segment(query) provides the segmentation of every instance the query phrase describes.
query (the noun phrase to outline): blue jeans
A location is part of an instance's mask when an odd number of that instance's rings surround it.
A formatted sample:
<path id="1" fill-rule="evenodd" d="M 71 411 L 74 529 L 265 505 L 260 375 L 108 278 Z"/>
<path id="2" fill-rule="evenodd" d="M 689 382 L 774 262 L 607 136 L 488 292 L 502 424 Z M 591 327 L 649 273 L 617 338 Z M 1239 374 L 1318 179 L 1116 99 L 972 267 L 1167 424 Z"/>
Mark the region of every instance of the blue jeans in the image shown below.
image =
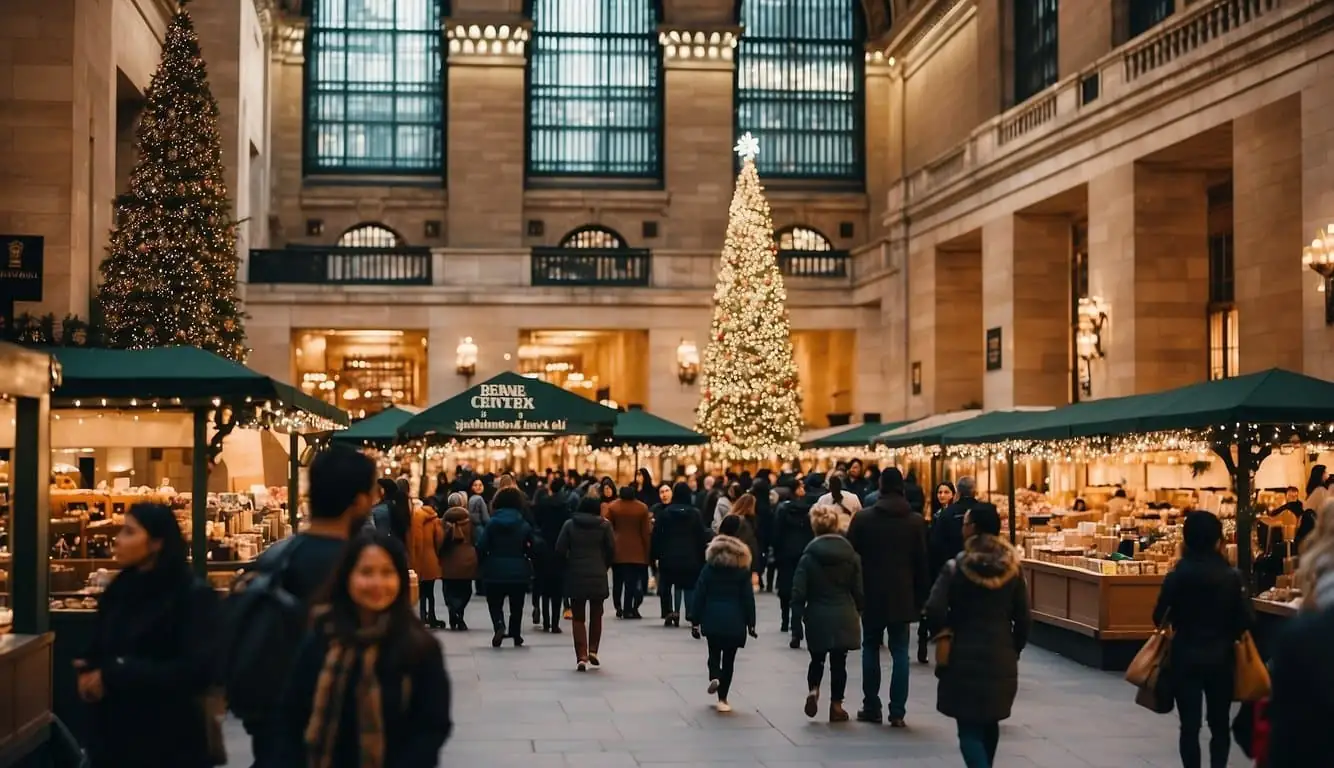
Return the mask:
<path id="1" fill-rule="evenodd" d="M 906 713 L 906 705 L 909 693 L 910 655 L 910 625 L 906 623 L 883 623 L 872 619 L 863 621 L 862 662 L 863 690 L 864 697 L 863 710 L 869 713 L 878 713 L 882 711 L 880 695 L 881 681 L 880 656 L 880 640 L 888 632 L 888 647 L 892 662 L 889 695 L 889 718 L 903 718 Z"/>
<path id="2" fill-rule="evenodd" d="M 994 764 L 999 737 L 999 722 L 977 723 L 967 723 L 959 720 L 957 727 L 959 746 L 966 768 L 991 768 Z"/>

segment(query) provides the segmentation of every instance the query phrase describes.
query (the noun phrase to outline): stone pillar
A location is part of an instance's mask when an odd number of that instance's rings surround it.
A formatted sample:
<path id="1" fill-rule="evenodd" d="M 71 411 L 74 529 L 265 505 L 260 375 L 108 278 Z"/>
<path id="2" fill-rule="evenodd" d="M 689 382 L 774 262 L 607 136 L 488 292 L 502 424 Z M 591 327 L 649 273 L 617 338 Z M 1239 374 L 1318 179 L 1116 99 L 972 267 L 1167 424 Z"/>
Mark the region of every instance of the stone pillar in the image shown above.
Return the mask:
<path id="1" fill-rule="evenodd" d="M 1103 301 L 1109 318 L 1102 335 L 1105 358 L 1092 363 L 1092 399 L 1151 392 L 1202 381 L 1207 377 L 1207 184 L 1203 173 L 1156 169 L 1140 164 L 1127 164 L 1092 179 L 1089 184 L 1089 255 L 1090 295 Z"/>
<path id="2" fill-rule="evenodd" d="M 733 121 L 734 55 L 740 28 L 704 25 L 681 27 L 664 25 L 659 36 L 663 47 L 665 100 L 664 119 L 665 185 L 671 192 L 671 216 L 664 234 L 667 249 L 716 252 L 725 239 L 729 206 L 734 184 L 732 148 L 735 142 Z"/>
<path id="3" fill-rule="evenodd" d="M 1324 78 L 1305 88 L 1301 95 L 1301 155 L 1302 187 L 1301 193 L 1302 241 L 1308 244 L 1319 228 L 1334 227 L 1334 81 Z M 1304 328 L 1302 353 L 1304 373 L 1334 380 L 1334 327 L 1326 323 L 1326 302 L 1333 300 L 1327 292 L 1317 292 L 1319 277 L 1307 269 L 1301 279 L 1303 302 Z M 1298 252 L 1289 256 L 1296 262 L 1300 257 Z"/>
<path id="4" fill-rule="evenodd" d="M 292 241 L 300 241 L 305 235 L 302 204 L 304 133 L 304 49 L 307 26 L 306 19 L 282 17 L 275 25 L 270 53 L 269 86 L 270 98 L 269 132 L 271 212 L 275 213 L 268 237 L 274 247 L 281 247 Z"/>
<path id="5" fill-rule="evenodd" d="M 983 226 L 982 271 L 986 278 L 982 297 L 984 329 L 1002 328 L 1002 369 L 984 373 L 985 405 L 988 409 L 1003 409 L 1018 406 L 1059 406 L 1069 402 L 1069 297 L 1070 222 L 1063 216 L 1006 215 Z"/>
<path id="6" fill-rule="evenodd" d="M 866 240 L 872 240 L 886 236 L 885 212 L 891 187 L 900 177 L 902 153 L 901 143 L 903 79 L 899 68 L 891 64 L 882 52 L 868 52 L 865 68 L 865 149 L 866 187 L 869 205 L 869 224 Z"/>
<path id="7" fill-rule="evenodd" d="M 1317 276 L 1301 265 L 1299 257 L 1303 243 L 1301 192 L 1303 174 L 1301 96 L 1295 95 L 1233 120 L 1233 209 L 1235 296 L 1238 309 L 1240 373 L 1248 373 L 1274 367 L 1301 370 L 1303 359 L 1302 279 L 1317 283 Z"/>
<path id="8" fill-rule="evenodd" d="M 448 240 L 451 247 L 519 248 L 523 243 L 526 136 L 525 49 L 531 35 L 531 24 L 518 15 L 491 14 L 475 19 L 457 13 L 446 22 L 448 42 L 447 185 L 450 192 L 448 211 Z"/>
<path id="9" fill-rule="evenodd" d="M 983 376 L 982 273 L 981 252 L 975 248 L 955 247 L 914 251 L 909 258 L 908 284 L 910 293 L 907 321 L 911 327 L 905 376 L 909 394 L 906 418 L 917 418 L 937 413 L 956 410 L 983 400 Z M 912 369 L 915 364 L 921 367 L 920 394 L 913 394 Z"/>

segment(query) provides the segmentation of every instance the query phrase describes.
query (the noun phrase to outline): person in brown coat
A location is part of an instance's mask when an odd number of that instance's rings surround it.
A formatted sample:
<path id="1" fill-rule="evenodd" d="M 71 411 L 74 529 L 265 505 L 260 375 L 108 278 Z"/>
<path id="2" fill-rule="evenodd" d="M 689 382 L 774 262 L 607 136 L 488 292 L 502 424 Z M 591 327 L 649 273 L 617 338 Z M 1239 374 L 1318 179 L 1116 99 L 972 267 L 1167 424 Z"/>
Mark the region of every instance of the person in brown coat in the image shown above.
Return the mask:
<path id="1" fill-rule="evenodd" d="M 468 630 L 463 614 L 472 596 L 472 583 L 477 576 L 478 558 L 475 546 L 476 533 L 467 506 L 467 499 L 463 493 L 451 493 L 447 502 L 450 506 L 442 517 L 442 543 L 438 549 L 444 599 L 449 616 L 449 626 L 451 630 Z"/>
<path id="2" fill-rule="evenodd" d="M 407 551 L 411 568 L 416 572 L 419 582 L 419 613 L 423 622 L 432 629 L 443 628 L 444 624 L 437 619 L 435 598 L 436 584 L 441 578 L 441 567 L 437 553 L 443 541 L 443 525 L 433 509 L 425 506 L 419 501 L 413 501 L 414 508 L 411 515 L 407 544 Z"/>
<path id="3" fill-rule="evenodd" d="M 604 516 L 611 523 L 615 539 L 615 555 L 613 565 L 613 600 L 618 618 L 642 619 L 639 609 L 647 587 L 648 565 L 651 546 L 652 523 L 648 506 L 636 499 L 634 486 L 626 486 L 620 489 L 618 499 L 604 506 Z"/>

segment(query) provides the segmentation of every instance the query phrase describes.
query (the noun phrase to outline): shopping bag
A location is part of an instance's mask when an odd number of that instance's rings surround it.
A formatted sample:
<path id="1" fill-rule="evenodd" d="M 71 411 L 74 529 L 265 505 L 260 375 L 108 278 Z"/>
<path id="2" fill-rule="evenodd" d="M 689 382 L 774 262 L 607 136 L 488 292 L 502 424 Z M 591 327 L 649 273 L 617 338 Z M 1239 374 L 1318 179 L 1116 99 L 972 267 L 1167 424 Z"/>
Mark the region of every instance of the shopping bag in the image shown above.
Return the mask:
<path id="1" fill-rule="evenodd" d="M 952 644 L 953 634 L 952 630 L 944 629 L 938 633 L 932 638 L 932 642 L 935 646 L 935 660 L 937 668 L 943 668 L 948 667 L 949 663 Z"/>
<path id="2" fill-rule="evenodd" d="M 1235 667 L 1233 700 L 1243 702 L 1252 702 L 1261 700 L 1269 696 L 1271 689 L 1269 674 L 1251 635 L 1247 630 L 1235 644 Z"/>
<path id="3" fill-rule="evenodd" d="M 1148 683 L 1138 686 L 1135 698 L 1135 703 L 1157 714 L 1167 714 L 1172 712 L 1174 704 L 1172 695 L 1166 683 L 1158 678 L 1155 672 L 1155 679 Z"/>
<path id="4" fill-rule="evenodd" d="M 1133 685 L 1140 686 L 1147 684 L 1163 663 L 1170 651 L 1172 637 L 1170 629 L 1165 625 L 1154 632 L 1134 657 L 1125 674 L 1125 679 Z"/>

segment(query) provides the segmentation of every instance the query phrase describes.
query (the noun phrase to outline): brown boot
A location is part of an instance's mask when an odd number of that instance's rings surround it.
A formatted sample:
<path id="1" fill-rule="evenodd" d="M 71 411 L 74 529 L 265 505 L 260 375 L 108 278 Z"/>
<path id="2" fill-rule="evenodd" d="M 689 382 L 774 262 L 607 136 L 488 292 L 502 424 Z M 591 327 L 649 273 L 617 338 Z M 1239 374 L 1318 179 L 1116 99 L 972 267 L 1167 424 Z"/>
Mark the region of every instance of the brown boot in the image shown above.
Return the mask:
<path id="1" fill-rule="evenodd" d="M 842 702 L 836 701 L 831 703 L 829 719 L 831 723 L 838 723 L 849 721 L 849 716 L 843 707 Z"/>

